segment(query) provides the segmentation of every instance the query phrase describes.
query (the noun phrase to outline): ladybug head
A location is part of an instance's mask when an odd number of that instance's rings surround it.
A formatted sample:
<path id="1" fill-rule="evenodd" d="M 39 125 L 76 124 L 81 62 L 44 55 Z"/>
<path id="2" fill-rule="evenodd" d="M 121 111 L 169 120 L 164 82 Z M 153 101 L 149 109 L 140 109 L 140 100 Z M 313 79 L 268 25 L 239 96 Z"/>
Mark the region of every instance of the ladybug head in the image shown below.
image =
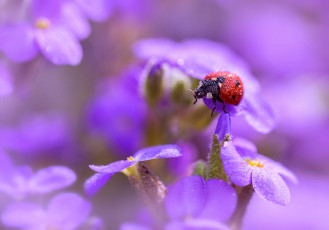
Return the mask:
<path id="1" fill-rule="evenodd" d="M 194 98 L 196 99 L 203 98 L 207 94 L 204 89 L 200 88 L 196 88 L 198 89 L 195 89 L 194 94 Z"/>

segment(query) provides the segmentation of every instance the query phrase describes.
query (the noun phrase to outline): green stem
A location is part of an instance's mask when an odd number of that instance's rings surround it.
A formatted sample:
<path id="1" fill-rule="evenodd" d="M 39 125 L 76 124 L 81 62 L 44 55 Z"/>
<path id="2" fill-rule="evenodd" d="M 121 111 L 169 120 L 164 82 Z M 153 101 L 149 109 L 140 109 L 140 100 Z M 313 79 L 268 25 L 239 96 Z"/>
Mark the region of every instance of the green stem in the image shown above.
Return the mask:
<path id="1" fill-rule="evenodd" d="M 166 222 L 167 218 L 166 213 L 164 208 L 164 204 L 163 202 L 167 191 L 165 186 L 159 179 L 159 178 L 152 173 L 146 165 L 140 162 L 137 167 L 137 165 L 131 166 L 135 168 L 128 167 L 128 171 L 131 173 L 128 176 L 125 171 L 124 173 L 127 175 L 130 182 L 138 194 L 144 202 L 149 210 L 156 220 L 157 224 L 160 226 Z"/>
<path id="2" fill-rule="evenodd" d="M 254 192 L 254 190 L 251 183 L 248 186 L 242 187 L 236 186 L 237 196 L 238 196 L 236 209 L 231 217 L 228 222 L 229 225 L 232 230 L 237 230 L 241 229 L 241 228 L 246 211 L 249 203 L 251 199 Z"/>
<path id="3" fill-rule="evenodd" d="M 221 179 L 227 182 L 229 181 L 227 176 L 224 170 L 222 161 L 220 156 L 221 148 L 223 144 L 223 143 L 219 141 L 218 136 L 217 134 L 213 135 L 212 140 L 211 150 L 209 154 L 208 164 L 207 173 L 207 179 Z"/>

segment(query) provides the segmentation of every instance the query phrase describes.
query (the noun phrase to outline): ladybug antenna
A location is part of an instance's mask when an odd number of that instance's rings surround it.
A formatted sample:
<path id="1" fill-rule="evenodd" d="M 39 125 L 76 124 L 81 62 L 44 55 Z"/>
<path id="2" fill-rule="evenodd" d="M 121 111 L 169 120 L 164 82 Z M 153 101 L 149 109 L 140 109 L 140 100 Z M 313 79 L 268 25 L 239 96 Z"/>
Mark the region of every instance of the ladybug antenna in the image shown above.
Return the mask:
<path id="1" fill-rule="evenodd" d="M 194 105 L 197 101 L 197 98 L 194 91 L 190 89 L 186 89 L 191 92 L 192 92 L 193 95 L 195 100 L 193 103 Z"/>
<path id="2" fill-rule="evenodd" d="M 191 92 L 192 92 L 193 96 L 195 94 L 193 90 L 191 89 L 186 89 Z"/>

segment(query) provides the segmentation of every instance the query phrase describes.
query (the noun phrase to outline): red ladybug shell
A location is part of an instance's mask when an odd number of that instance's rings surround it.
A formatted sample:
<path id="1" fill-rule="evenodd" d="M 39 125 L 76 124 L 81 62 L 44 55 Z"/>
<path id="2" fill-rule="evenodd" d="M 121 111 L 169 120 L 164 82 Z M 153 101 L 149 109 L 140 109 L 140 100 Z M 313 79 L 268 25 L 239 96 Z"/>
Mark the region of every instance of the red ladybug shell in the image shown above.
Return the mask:
<path id="1" fill-rule="evenodd" d="M 236 74 L 228 72 L 223 71 L 219 71 L 217 72 L 211 73 L 207 75 L 204 79 L 207 80 L 215 80 L 219 77 L 222 77 L 226 79 L 223 83 L 219 83 L 220 91 L 220 97 L 225 103 L 230 104 L 237 105 L 241 102 L 243 95 L 243 85 L 241 79 Z"/>

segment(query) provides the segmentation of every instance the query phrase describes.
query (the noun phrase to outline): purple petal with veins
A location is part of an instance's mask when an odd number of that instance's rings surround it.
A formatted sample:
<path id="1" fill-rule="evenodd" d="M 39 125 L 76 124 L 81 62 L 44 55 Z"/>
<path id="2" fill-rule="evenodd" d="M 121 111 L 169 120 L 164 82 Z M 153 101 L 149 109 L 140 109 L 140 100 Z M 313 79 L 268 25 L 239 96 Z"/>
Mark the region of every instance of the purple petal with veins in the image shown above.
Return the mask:
<path id="1" fill-rule="evenodd" d="M 114 174 L 102 173 L 97 173 L 95 174 L 86 180 L 84 187 L 85 191 L 88 196 L 92 196 L 98 192 L 112 176 Z"/>
<path id="2" fill-rule="evenodd" d="M 133 165 L 139 161 L 133 160 L 135 161 L 122 160 L 120 161 L 114 162 L 107 165 L 98 165 L 100 166 L 94 165 L 90 165 L 89 167 L 96 172 L 103 173 L 109 173 L 113 174 L 121 171 Z"/>
<path id="3" fill-rule="evenodd" d="M 223 162 L 224 169 L 227 175 L 231 181 L 235 184 L 239 186 L 245 186 L 251 183 L 251 178 L 252 166 L 247 163 L 247 162 L 243 160 L 234 147 L 233 143 L 231 141 L 229 142 L 225 142 L 222 148 L 221 149 L 221 158 Z"/>
<path id="4" fill-rule="evenodd" d="M 290 199 L 290 193 L 289 189 L 286 184 L 283 180 L 277 173 L 262 169 L 262 168 L 257 167 L 253 167 L 252 177 L 253 187 L 256 193 L 262 198 L 271 202 L 282 205 L 286 205 L 289 203 Z"/>
<path id="5" fill-rule="evenodd" d="M 179 146 L 175 145 L 161 145 L 157 146 L 154 146 L 145 148 L 140 150 L 134 155 L 134 159 L 137 161 L 146 161 L 154 159 L 165 158 L 172 158 L 182 156 L 181 150 L 180 150 Z"/>

